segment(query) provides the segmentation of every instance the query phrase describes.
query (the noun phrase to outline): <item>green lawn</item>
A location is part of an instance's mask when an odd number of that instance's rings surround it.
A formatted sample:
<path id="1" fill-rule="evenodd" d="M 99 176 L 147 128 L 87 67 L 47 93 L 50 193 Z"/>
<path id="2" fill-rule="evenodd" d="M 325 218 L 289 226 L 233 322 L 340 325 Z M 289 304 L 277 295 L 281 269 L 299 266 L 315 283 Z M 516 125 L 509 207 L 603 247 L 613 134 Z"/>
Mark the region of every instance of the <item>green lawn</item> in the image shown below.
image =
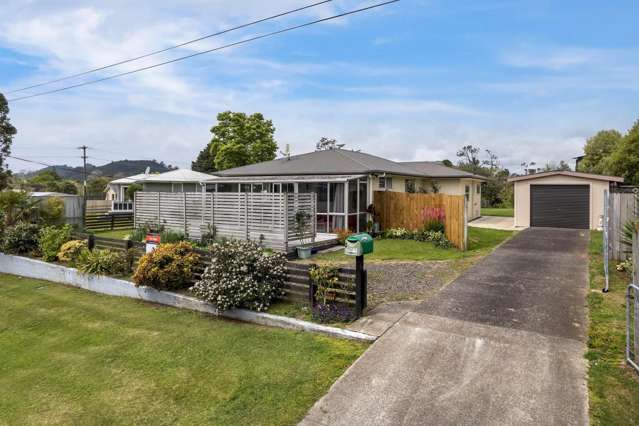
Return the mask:
<path id="1" fill-rule="evenodd" d="M 129 235 L 133 232 L 133 229 L 125 229 L 123 230 L 118 230 L 108 231 L 96 232 L 96 235 L 101 237 L 117 239 L 127 239 Z"/>
<path id="2" fill-rule="evenodd" d="M 590 246 L 590 292 L 588 296 L 588 302 L 590 314 L 590 324 L 588 337 L 589 383 L 590 417 L 593 425 L 620 425 L 639 424 L 639 377 L 635 371 L 625 364 L 625 290 L 630 278 L 628 274 L 616 271 L 614 262 L 610 262 L 610 292 L 605 294 L 601 292 L 604 284 L 602 245 L 602 232 L 592 231 Z"/>
<path id="3" fill-rule="evenodd" d="M 514 217 L 514 209 L 512 208 L 481 208 L 481 216 L 489 216 L 510 217 Z"/>
<path id="4" fill-rule="evenodd" d="M 129 299 L 106 296 L 47 282 L 0 274 L 0 424 L 274 424 L 296 424 L 312 405 L 366 348 L 364 344 L 305 333 L 220 320 L 200 313 L 155 305 Z"/>
<path id="5" fill-rule="evenodd" d="M 468 238 L 469 250 L 462 252 L 454 248 L 446 249 L 438 248 L 428 242 L 421 242 L 410 240 L 378 239 L 374 240 L 374 253 L 366 256 L 366 261 L 381 261 L 404 260 L 416 261 L 437 260 L 453 260 L 485 254 L 511 236 L 514 232 L 480 228 L 468 227 Z M 343 250 L 333 252 L 323 253 L 312 257 L 311 262 L 353 262 L 352 258 L 343 254 Z"/>

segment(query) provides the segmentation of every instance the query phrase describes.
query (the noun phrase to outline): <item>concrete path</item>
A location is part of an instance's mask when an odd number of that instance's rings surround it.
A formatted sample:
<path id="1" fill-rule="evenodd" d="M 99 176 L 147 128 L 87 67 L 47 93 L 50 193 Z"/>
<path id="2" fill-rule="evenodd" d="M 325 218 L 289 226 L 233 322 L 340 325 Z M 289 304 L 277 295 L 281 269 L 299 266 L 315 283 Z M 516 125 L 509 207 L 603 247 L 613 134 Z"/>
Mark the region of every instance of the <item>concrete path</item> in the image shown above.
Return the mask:
<path id="1" fill-rule="evenodd" d="M 437 295 L 418 306 L 389 329 L 331 388 L 327 395 L 317 402 L 301 423 L 307 425 L 431 425 L 453 424 L 458 425 L 545 424 L 580 425 L 588 423 L 585 348 L 587 321 L 586 303 L 588 231 L 534 228 L 525 230 L 467 271 Z"/>
<path id="2" fill-rule="evenodd" d="M 515 230 L 514 223 L 514 217 L 482 216 L 468 223 L 468 226 L 480 228 L 484 228 L 502 230 Z"/>

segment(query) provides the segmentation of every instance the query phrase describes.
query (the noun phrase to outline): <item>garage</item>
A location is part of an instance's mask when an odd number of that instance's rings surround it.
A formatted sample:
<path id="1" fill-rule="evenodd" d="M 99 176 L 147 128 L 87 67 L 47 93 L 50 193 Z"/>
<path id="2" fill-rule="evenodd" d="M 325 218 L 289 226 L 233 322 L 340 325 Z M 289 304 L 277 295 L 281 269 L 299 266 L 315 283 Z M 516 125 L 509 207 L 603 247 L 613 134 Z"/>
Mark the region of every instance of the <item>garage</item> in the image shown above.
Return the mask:
<path id="1" fill-rule="evenodd" d="M 590 225 L 590 209 L 589 205 L 590 197 L 590 185 L 530 185 L 530 207 L 531 211 L 530 216 L 530 227 L 549 227 L 564 228 L 589 229 Z"/>
<path id="2" fill-rule="evenodd" d="M 514 227 L 547 227 L 581 229 L 601 229 L 603 221 L 604 199 L 607 192 L 613 186 L 623 183 L 623 178 L 568 171 L 551 171 L 513 177 L 508 180 L 514 184 Z"/>

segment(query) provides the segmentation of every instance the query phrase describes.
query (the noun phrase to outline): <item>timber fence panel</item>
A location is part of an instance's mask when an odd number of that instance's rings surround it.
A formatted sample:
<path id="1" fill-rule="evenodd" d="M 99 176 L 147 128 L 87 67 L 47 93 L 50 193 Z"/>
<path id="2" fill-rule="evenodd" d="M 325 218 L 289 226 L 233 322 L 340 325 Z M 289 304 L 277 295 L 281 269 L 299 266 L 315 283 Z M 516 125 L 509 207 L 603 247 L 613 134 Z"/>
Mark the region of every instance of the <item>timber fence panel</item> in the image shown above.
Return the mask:
<path id="1" fill-rule="evenodd" d="M 134 206 L 136 227 L 146 224 L 161 225 L 168 229 L 186 233 L 190 238 L 199 239 L 211 224 L 215 226 L 218 237 L 256 241 L 273 250 L 286 251 L 289 247 L 288 242 L 297 239 L 297 234 L 290 224 L 295 222 L 295 215 L 298 210 L 305 210 L 311 217 L 304 233 L 304 238 L 314 238 L 313 223 L 316 202 L 313 194 L 234 193 L 161 193 L 137 192 Z"/>
<path id="2" fill-rule="evenodd" d="M 623 243 L 622 239 L 625 225 L 630 222 L 637 219 L 636 214 L 639 210 L 639 195 L 635 192 L 613 192 L 611 191 L 609 195 L 609 223 L 610 255 L 613 260 L 624 260 L 630 256 L 631 250 L 630 245 Z"/>
<path id="3" fill-rule="evenodd" d="M 462 250 L 466 250 L 466 237 L 465 204 L 463 195 L 405 193 L 386 191 L 374 191 L 374 203 L 375 209 L 379 216 L 382 230 L 393 228 L 402 228 L 417 230 L 422 228 L 424 221 L 422 213 L 425 208 L 443 208 L 445 216 L 445 235 L 454 245 Z"/>

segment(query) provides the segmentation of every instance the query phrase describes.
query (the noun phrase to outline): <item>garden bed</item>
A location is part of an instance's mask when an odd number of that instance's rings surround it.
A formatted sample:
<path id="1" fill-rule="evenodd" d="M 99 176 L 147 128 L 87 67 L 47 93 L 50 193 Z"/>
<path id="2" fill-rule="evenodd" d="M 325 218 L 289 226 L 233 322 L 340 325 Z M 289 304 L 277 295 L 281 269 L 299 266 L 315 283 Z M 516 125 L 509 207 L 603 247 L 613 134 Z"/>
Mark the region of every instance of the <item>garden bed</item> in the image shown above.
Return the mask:
<path id="1" fill-rule="evenodd" d="M 214 424 L 297 424 L 313 404 L 366 348 L 366 344 L 322 336 L 220 320 L 197 312 L 147 304 L 131 299 L 111 297 L 37 280 L 0 274 L 0 388 L 10 390 L 3 393 L 0 412 L 0 424 Z"/>
<path id="2" fill-rule="evenodd" d="M 125 297 L 222 316 L 230 319 L 283 328 L 315 332 L 343 338 L 366 341 L 373 341 L 374 337 L 359 333 L 346 331 L 332 327 L 291 318 L 260 312 L 256 312 L 243 309 L 219 310 L 214 305 L 183 294 L 173 292 L 157 290 L 147 286 L 136 286 L 131 282 L 103 275 L 84 274 L 73 268 L 23 257 L 3 254 L 0 253 L 0 273 L 4 273 L 38 279 L 44 279 L 81 288 L 87 290 L 108 295 Z"/>

